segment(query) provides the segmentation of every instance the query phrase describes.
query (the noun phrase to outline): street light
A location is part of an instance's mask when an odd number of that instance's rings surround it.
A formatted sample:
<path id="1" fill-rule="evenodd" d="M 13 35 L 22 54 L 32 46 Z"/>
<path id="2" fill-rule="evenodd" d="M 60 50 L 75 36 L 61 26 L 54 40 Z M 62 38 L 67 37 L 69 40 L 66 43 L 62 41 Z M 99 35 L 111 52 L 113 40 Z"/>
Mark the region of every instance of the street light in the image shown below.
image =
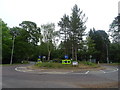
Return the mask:
<path id="1" fill-rule="evenodd" d="M 109 63 L 108 51 L 108 47 L 107 43 L 105 43 L 106 47 L 107 54 L 107 58 L 105 59 L 107 59 L 107 63 Z M 105 39 L 107 42 L 106 38 Z"/>
<path id="2" fill-rule="evenodd" d="M 11 59 L 10 64 L 12 64 L 13 55 L 14 47 L 15 35 L 13 37 L 13 44 L 11 54 Z"/>
<path id="3" fill-rule="evenodd" d="M 108 51 L 108 45 L 106 43 L 107 55 L 107 63 L 109 63 Z"/>
<path id="4" fill-rule="evenodd" d="M 108 46 L 107 39 L 102 37 L 102 38 L 104 41 L 104 43 L 106 47 L 106 51 L 107 57 L 106 56 L 107 62 L 108 64 L 109 62 L 108 51 Z"/>
<path id="5" fill-rule="evenodd" d="M 20 34 L 18 30 L 21 29 L 17 27 L 13 27 L 13 29 L 12 27 L 10 32 L 13 36 L 13 43 L 12 47 L 11 56 L 10 64 L 12 64 L 13 60 L 12 62 L 13 57 L 14 47 L 15 37 Z"/>

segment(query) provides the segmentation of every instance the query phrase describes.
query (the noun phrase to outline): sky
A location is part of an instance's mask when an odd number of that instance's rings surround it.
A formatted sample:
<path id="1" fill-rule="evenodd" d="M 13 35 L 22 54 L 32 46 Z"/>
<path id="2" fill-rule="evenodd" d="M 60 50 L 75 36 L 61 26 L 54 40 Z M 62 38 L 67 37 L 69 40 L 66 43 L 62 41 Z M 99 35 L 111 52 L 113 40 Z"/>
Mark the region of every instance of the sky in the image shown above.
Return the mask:
<path id="1" fill-rule="evenodd" d="M 107 31 L 109 30 L 109 26 L 117 15 L 118 15 L 118 4 L 119 0 L 0 0 L 0 18 L 10 27 L 19 26 L 20 23 L 22 23 L 22 21 L 31 21 L 35 22 L 38 26 L 39 27 L 43 24 L 52 23 L 50 22 L 55 23 L 56 27 L 56 29 L 59 29 L 57 25 L 57 24 L 60 20 L 60 18 L 62 18 L 64 14 L 71 15 L 72 11 L 71 10 L 76 3 L 80 9 L 81 10 L 83 10 L 83 14 L 84 12 L 87 18 L 88 16 L 88 20 L 86 23 L 87 29 L 85 30 L 89 31 L 91 27 L 92 29 L 93 27 L 97 30 L 103 30 Z"/>

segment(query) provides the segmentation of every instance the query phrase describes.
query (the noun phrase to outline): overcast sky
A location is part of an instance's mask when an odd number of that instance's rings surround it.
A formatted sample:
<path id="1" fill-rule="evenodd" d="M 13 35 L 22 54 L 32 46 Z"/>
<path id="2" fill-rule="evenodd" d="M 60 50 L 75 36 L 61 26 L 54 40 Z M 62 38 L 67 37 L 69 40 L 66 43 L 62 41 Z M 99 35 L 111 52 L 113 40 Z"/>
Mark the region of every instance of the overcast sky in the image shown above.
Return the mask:
<path id="1" fill-rule="evenodd" d="M 61 20 L 59 19 L 62 18 L 64 14 L 66 14 L 70 15 L 71 13 L 71 7 L 72 9 L 74 5 L 77 4 L 80 9 L 85 13 L 88 18 L 88 20 L 86 24 L 87 28 L 87 31 L 91 30 L 89 29 L 95 27 L 96 30 L 103 30 L 108 31 L 109 27 L 109 26 L 112 22 L 114 18 L 118 15 L 118 1 L 120 0 L 0 0 L 0 19 L 1 17 L 3 21 L 8 24 L 9 27 L 18 26 L 23 21 L 27 20 L 35 22 L 38 26 L 42 26 L 40 25 L 48 23 L 52 22 L 56 24 L 57 27 L 57 23 Z"/>

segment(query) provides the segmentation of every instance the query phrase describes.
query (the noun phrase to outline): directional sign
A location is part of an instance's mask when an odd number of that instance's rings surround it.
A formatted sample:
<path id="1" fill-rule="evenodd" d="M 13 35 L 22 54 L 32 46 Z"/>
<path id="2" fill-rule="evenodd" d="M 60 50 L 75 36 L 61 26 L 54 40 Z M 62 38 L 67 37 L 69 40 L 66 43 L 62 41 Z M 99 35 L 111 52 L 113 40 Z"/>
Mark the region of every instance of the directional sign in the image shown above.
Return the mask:
<path id="1" fill-rule="evenodd" d="M 71 60 L 62 60 L 62 64 L 71 64 Z"/>
<path id="2" fill-rule="evenodd" d="M 68 59 L 68 55 L 63 56 L 66 58 L 64 59 Z"/>
<path id="3" fill-rule="evenodd" d="M 43 56 L 44 60 L 46 57 L 47 56 Z"/>
<path id="4" fill-rule="evenodd" d="M 73 65 L 78 65 L 78 62 L 77 61 L 73 61 L 72 64 Z"/>
<path id="5" fill-rule="evenodd" d="M 41 58 L 41 56 L 37 57 L 40 58 Z"/>

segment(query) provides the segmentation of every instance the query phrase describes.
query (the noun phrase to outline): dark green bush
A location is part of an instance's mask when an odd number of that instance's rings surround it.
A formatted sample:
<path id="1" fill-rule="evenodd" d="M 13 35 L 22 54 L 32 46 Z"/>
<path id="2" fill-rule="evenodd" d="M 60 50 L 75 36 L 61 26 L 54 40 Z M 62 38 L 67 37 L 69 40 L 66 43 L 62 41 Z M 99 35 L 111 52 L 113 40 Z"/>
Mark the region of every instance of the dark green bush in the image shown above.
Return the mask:
<path id="1" fill-rule="evenodd" d="M 73 66 L 71 65 L 63 65 L 60 63 L 47 62 L 43 62 L 45 63 L 39 63 L 35 65 L 39 67 L 52 68 L 67 68 Z"/>
<path id="2" fill-rule="evenodd" d="M 87 61 L 81 61 L 83 62 L 79 62 L 85 65 L 94 66 L 97 64 Z"/>

